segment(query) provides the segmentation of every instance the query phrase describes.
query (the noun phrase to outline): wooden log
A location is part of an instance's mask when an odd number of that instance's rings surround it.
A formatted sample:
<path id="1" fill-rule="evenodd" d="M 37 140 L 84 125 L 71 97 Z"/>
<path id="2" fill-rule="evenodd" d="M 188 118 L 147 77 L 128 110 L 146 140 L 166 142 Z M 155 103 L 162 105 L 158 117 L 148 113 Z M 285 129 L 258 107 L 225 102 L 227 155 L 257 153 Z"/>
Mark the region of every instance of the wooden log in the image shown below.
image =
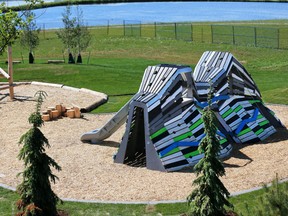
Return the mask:
<path id="1" fill-rule="evenodd" d="M 0 70 L 0 77 L 6 77 L 4 78 L 9 79 L 10 78 L 9 74 L 5 72 L 1 67 Z"/>
<path id="2" fill-rule="evenodd" d="M 79 107 L 75 107 L 73 108 L 75 112 L 75 118 L 80 118 L 81 116 L 80 108 Z"/>
<path id="3" fill-rule="evenodd" d="M 50 121 L 50 117 L 49 114 L 43 114 L 42 116 L 42 120 L 45 121 Z"/>
<path id="4" fill-rule="evenodd" d="M 67 117 L 67 110 L 65 110 L 65 111 L 62 115 L 62 116 Z"/>
<path id="5" fill-rule="evenodd" d="M 22 62 L 18 60 L 13 60 L 12 63 L 15 64 L 20 64 Z M 10 62 L 7 61 L 4 63 L 8 64 Z"/>
<path id="6" fill-rule="evenodd" d="M 71 109 L 69 110 L 67 110 L 66 114 L 67 112 L 67 117 L 72 118 L 76 117 L 75 116 L 75 110 Z"/>
<path id="7" fill-rule="evenodd" d="M 66 114 L 66 107 L 62 105 L 61 106 L 61 112 L 63 116 L 64 114 L 65 112 Z"/>
<path id="8" fill-rule="evenodd" d="M 62 116 L 62 105 L 58 104 L 57 106 L 56 104 L 56 108 L 55 106 L 56 110 L 58 110 L 60 116 L 61 114 Z"/>
<path id="9" fill-rule="evenodd" d="M 50 109 L 48 109 L 47 112 L 50 118 L 51 120 L 52 118 L 52 110 Z"/>
<path id="10" fill-rule="evenodd" d="M 10 88 L 10 86 L 8 85 L 2 85 L 4 86 L 0 86 L 0 90 L 4 90 Z"/>
<path id="11" fill-rule="evenodd" d="M 58 110 L 53 110 L 52 113 L 52 119 L 57 119 L 59 117 L 59 113 Z"/>
<path id="12" fill-rule="evenodd" d="M 53 107 L 48 107 L 47 112 L 49 115 L 51 120 L 52 118 L 53 120 L 52 111 L 56 109 Z"/>

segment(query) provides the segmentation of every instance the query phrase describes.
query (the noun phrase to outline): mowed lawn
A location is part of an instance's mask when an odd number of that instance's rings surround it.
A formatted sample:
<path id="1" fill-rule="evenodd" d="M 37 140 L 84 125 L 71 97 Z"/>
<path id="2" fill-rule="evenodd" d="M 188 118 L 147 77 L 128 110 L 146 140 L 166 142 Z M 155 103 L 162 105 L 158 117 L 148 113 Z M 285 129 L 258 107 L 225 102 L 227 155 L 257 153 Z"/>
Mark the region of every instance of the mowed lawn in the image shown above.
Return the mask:
<path id="1" fill-rule="evenodd" d="M 28 64 L 28 51 L 24 49 L 17 43 L 13 46 L 13 59 L 23 61 L 24 63 L 14 65 L 14 81 L 37 81 L 59 83 L 76 87 L 82 87 L 105 93 L 109 95 L 109 102 L 103 106 L 98 108 L 96 112 L 114 112 L 120 109 L 131 97 L 138 90 L 145 68 L 150 65 L 155 65 L 163 63 L 188 65 L 194 68 L 203 53 L 208 50 L 225 51 L 231 52 L 245 67 L 252 76 L 259 88 L 263 96 L 264 101 L 270 103 L 275 103 L 288 104 L 288 99 L 286 96 L 288 92 L 288 56 L 288 50 L 284 50 L 242 46 L 236 46 L 224 44 L 217 44 L 193 42 L 165 39 L 160 40 L 156 38 L 142 37 L 124 37 L 122 33 L 123 29 L 120 27 L 110 28 L 108 36 L 105 28 L 97 28 L 91 29 L 92 37 L 91 45 L 82 55 L 83 61 L 82 65 L 60 64 L 47 64 L 47 61 L 52 59 L 67 60 L 68 55 L 66 50 L 56 36 L 55 31 L 51 30 L 40 33 L 40 45 L 35 51 L 35 65 Z M 0 66 L 4 69 L 8 67 L 5 63 L 6 55 L 0 57 Z"/>

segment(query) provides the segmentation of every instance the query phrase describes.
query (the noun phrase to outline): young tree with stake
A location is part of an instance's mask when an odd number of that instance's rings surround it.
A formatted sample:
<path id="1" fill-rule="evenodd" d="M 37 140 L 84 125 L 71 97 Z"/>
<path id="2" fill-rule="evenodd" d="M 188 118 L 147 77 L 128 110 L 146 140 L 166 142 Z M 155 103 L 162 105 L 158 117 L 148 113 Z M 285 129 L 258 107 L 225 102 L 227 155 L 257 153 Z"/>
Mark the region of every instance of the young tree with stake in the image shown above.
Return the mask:
<path id="1" fill-rule="evenodd" d="M 68 5 L 62 14 L 62 20 L 64 27 L 65 28 L 62 28 L 58 31 L 56 33 L 57 37 L 61 40 L 65 47 L 67 48 L 69 57 L 68 62 L 69 63 L 75 63 L 74 57 L 73 57 L 72 53 L 72 49 L 76 46 L 75 39 L 75 32 L 76 18 L 74 17 L 72 17 L 71 7 L 72 6 Z"/>
<path id="2" fill-rule="evenodd" d="M 24 14 L 25 20 L 28 22 L 23 26 L 22 30 L 24 32 L 21 34 L 20 41 L 21 46 L 29 49 L 29 63 L 32 64 L 34 63 L 33 49 L 35 49 L 39 44 L 39 38 L 40 28 L 37 27 L 34 17 L 35 17 L 35 14 L 30 10 L 28 10 L 24 12 Z"/>
<path id="3" fill-rule="evenodd" d="M 77 63 L 82 63 L 81 51 L 82 51 L 86 50 L 90 43 L 91 39 L 91 35 L 89 31 L 87 26 L 84 24 L 83 19 L 83 11 L 78 7 L 76 8 L 77 12 L 77 23 L 75 29 L 75 33 L 77 37 L 77 48 L 78 50 Z"/>
<path id="4" fill-rule="evenodd" d="M 84 25 L 83 18 L 83 13 L 79 6 L 76 7 L 76 17 L 73 17 L 72 14 L 71 10 L 71 6 L 67 5 L 69 6 L 66 6 L 65 10 L 62 14 L 62 21 L 65 27 L 56 32 L 57 35 L 64 45 L 68 50 L 69 58 L 68 63 L 75 63 L 74 56 L 73 58 L 73 53 L 78 53 L 77 62 L 78 63 L 82 63 L 81 51 L 83 51 L 89 46 L 91 39 L 91 35 L 89 31 L 87 26 Z"/>

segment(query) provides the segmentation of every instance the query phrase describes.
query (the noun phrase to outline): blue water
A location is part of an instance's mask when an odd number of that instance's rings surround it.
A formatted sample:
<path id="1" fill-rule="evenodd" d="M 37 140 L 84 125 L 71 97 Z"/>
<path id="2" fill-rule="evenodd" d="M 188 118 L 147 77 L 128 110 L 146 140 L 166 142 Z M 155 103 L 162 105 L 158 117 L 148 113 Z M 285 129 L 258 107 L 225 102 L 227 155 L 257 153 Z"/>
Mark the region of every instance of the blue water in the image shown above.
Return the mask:
<path id="1" fill-rule="evenodd" d="M 136 21 L 141 21 L 141 23 L 166 22 L 180 22 L 211 21 L 233 21 L 258 20 L 281 19 L 288 19 L 288 3 L 241 2 L 151 2 L 147 3 L 125 3 L 113 4 L 91 5 L 81 5 L 80 8 L 82 9 L 85 23 L 89 25 L 106 25 L 108 19 L 110 24 L 116 24 L 123 23 L 123 20 L 129 20 L 136 23 Z M 61 18 L 65 7 L 54 7 L 52 8 L 35 10 L 37 18 L 37 23 L 41 25 L 45 23 L 46 28 L 57 28 L 62 26 Z M 72 12 L 75 13 L 77 9 L 73 8 Z"/>

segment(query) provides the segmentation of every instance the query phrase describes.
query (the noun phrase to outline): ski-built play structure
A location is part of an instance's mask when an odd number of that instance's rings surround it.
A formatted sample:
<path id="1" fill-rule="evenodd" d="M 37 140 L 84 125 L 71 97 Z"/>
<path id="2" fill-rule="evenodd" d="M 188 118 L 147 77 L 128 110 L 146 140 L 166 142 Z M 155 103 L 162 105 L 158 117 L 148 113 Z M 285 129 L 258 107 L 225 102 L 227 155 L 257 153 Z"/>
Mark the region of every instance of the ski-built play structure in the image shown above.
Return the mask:
<path id="1" fill-rule="evenodd" d="M 80 140 L 95 143 L 100 142 L 114 133 L 120 126 L 126 122 L 126 129 L 118 151 L 114 158 L 114 162 L 138 166 L 145 166 L 149 169 L 164 171 L 174 171 L 196 164 L 203 155 L 198 150 L 198 146 L 201 140 L 205 136 L 202 118 L 202 111 L 208 104 L 207 100 L 209 91 L 213 88 L 213 95 L 211 101 L 211 106 L 217 117 L 217 136 L 221 145 L 219 157 L 228 156 L 232 149 L 231 143 L 254 143 L 264 139 L 275 133 L 276 129 L 283 126 L 270 110 L 263 104 L 259 90 L 250 75 L 231 53 L 208 51 L 203 54 L 194 71 L 189 66 L 169 65 L 164 64 L 155 66 L 149 66 L 145 71 L 139 90 L 125 106 L 100 129 L 83 134 Z"/>

